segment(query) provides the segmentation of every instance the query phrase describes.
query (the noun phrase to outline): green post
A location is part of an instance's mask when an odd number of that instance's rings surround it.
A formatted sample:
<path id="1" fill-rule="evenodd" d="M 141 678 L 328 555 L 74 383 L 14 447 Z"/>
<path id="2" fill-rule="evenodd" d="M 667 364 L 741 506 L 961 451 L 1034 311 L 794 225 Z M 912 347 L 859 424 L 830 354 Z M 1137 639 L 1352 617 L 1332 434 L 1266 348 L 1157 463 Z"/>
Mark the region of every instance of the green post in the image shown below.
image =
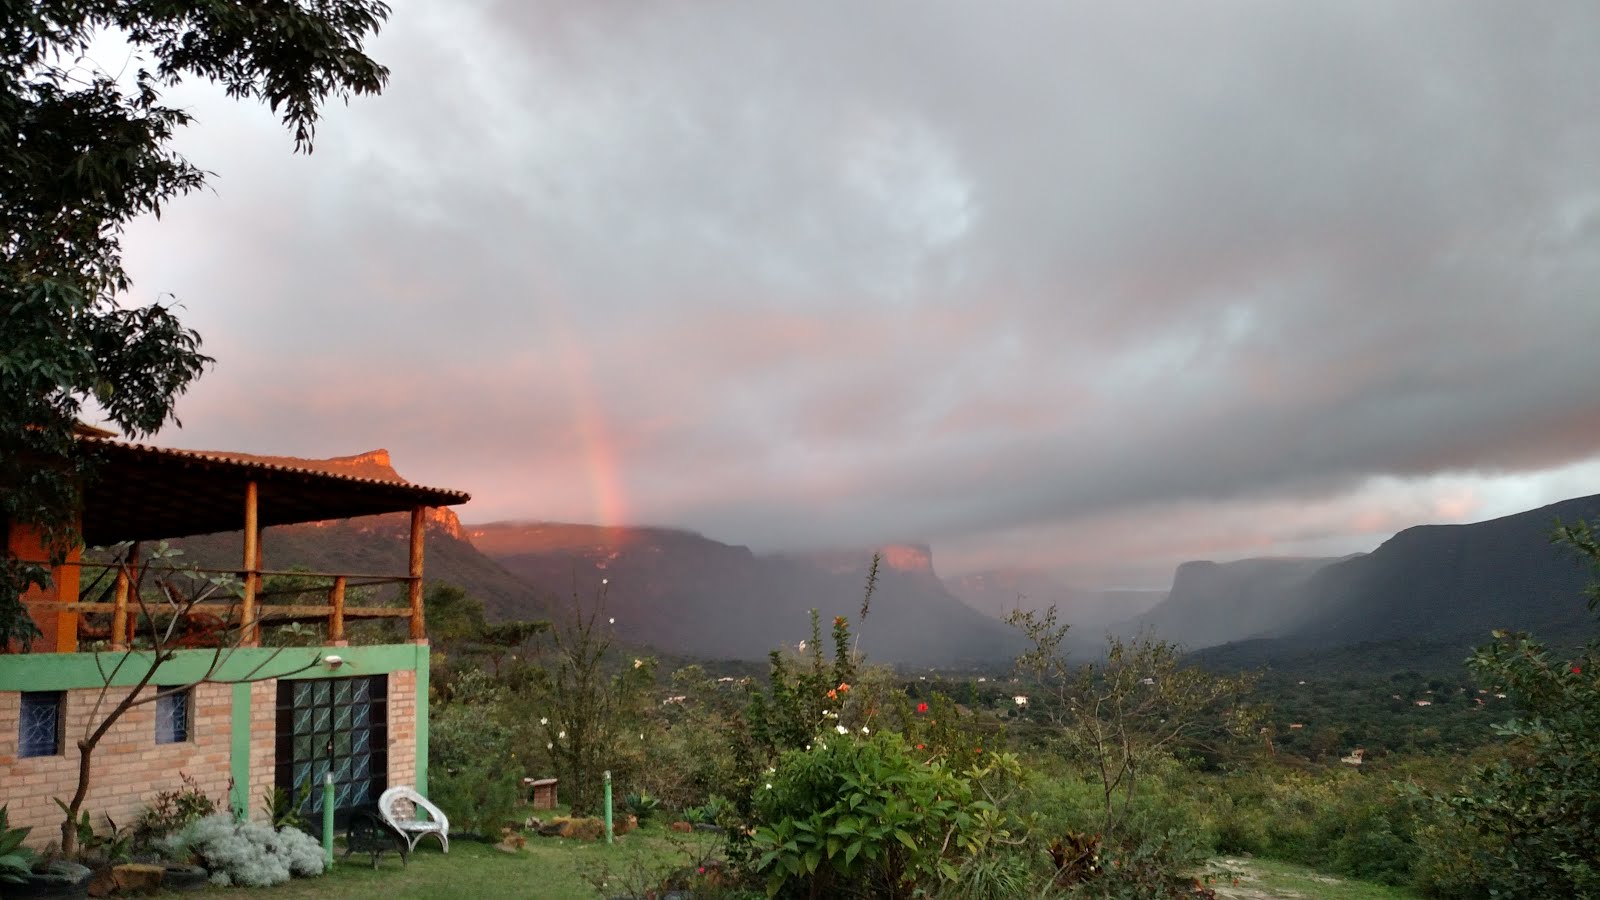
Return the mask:
<path id="1" fill-rule="evenodd" d="M 614 841 L 613 824 L 612 787 L 611 772 L 605 769 L 603 778 L 604 786 L 604 819 L 606 843 L 611 845 Z"/>
<path id="2" fill-rule="evenodd" d="M 333 867 L 334 817 L 335 791 L 331 771 L 325 775 L 323 790 L 323 845 L 325 865 L 325 870 L 329 870 Z"/>

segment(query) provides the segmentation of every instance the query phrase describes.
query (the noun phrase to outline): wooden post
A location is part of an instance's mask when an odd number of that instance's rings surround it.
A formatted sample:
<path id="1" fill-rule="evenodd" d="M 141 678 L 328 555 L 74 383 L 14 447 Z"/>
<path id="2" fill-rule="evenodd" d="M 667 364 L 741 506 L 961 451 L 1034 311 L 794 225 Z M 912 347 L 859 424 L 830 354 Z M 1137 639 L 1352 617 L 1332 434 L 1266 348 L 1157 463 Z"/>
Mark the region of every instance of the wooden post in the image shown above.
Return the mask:
<path id="1" fill-rule="evenodd" d="M 409 556 L 409 574 L 408 589 L 411 615 L 410 620 L 410 637 L 414 642 L 426 639 L 423 602 L 422 579 L 424 551 L 425 507 L 417 506 L 411 511 L 411 522 Z"/>
<path id="2" fill-rule="evenodd" d="M 125 565 L 123 569 L 127 576 L 129 584 L 129 607 L 125 615 L 126 621 L 125 633 L 130 641 L 137 636 L 139 606 L 139 598 L 135 594 L 142 582 L 140 575 L 142 563 L 141 556 L 141 544 L 135 541 L 128 549 Z M 154 622 L 150 625 L 154 629 Z"/>
<path id="3" fill-rule="evenodd" d="M 244 574 L 243 593 L 240 610 L 240 627 L 245 629 L 240 638 L 240 646 L 257 646 L 259 632 L 256 626 L 256 598 L 260 556 L 258 518 L 258 484 L 253 480 L 247 483 L 245 497 L 243 563 Z"/>
<path id="4" fill-rule="evenodd" d="M 347 577 L 342 575 L 335 577 L 330 594 L 330 601 L 332 608 L 328 636 L 331 646 L 346 646 L 344 612 Z"/>
<path id="5" fill-rule="evenodd" d="M 114 591 L 114 602 L 111 626 L 111 649 L 116 650 L 126 650 L 128 646 L 127 616 L 130 582 L 127 570 L 124 566 L 119 566 L 116 573 Z"/>

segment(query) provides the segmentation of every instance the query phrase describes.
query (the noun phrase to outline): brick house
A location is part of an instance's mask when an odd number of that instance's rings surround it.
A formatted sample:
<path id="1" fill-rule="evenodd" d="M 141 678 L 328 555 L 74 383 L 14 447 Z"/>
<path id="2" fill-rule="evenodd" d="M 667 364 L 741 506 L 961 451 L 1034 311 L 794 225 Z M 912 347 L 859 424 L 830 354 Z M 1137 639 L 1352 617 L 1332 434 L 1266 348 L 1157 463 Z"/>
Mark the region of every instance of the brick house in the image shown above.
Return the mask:
<path id="1" fill-rule="evenodd" d="M 139 603 L 137 564 L 141 542 L 243 530 L 240 561 L 224 591 L 190 608 L 181 624 L 198 638 L 157 669 L 152 685 L 171 688 L 209 677 L 191 689 L 130 708 L 94 751 L 92 785 L 83 808 L 100 829 L 108 814 L 119 825 L 129 825 L 157 793 L 181 787 L 183 774 L 240 816 L 262 816 L 262 796 L 276 786 L 287 790 L 335 778 L 338 815 L 374 802 L 388 785 L 411 784 L 426 792 L 429 652 L 422 607 L 423 542 L 428 509 L 466 502 L 466 493 L 410 484 L 401 479 L 362 477 L 314 462 L 156 448 L 86 431 L 79 439 L 95 457 L 94 478 L 85 486 L 79 526 L 87 546 L 123 548 L 120 559 L 93 562 L 74 552 L 55 572 L 50 591 L 32 590 L 22 598 L 43 635 L 29 648 L 0 648 L 0 797 L 14 826 L 35 826 L 28 843 L 41 846 L 56 837 L 62 816 L 53 798 L 69 799 L 77 786 L 78 746 L 102 693 L 112 704 L 149 669 L 152 657 L 138 637 L 157 615 Z M 409 512 L 411 529 L 406 573 L 284 573 L 263 568 L 260 532 L 266 526 Z M 357 646 L 347 643 L 346 620 L 402 621 L 407 637 Z M 43 554 L 36 532 L 0 521 L 0 538 L 17 559 L 40 559 Z M 313 626 L 313 646 L 261 647 L 263 630 L 288 622 Z M 401 605 L 357 607 L 344 604 L 347 587 L 397 585 Z M 264 577 L 295 574 L 297 593 L 287 605 L 263 593 Z M 302 812 L 321 816 L 321 791 L 305 791 Z M 313 588 L 322 603 L 304 604 L 308 582 Z M 297 561 L 274 560 L 281 571 Z"/>

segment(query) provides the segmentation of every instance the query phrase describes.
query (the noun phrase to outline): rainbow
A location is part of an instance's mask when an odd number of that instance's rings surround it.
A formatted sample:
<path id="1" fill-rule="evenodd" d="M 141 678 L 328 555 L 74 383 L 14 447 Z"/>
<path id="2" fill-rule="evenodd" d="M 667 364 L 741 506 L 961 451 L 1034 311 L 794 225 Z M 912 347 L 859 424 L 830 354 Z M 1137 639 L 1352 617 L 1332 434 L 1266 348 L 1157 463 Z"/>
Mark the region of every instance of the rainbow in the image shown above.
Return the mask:
<path id="1" fill-rule="evenodd" d="M 559 344 L 560 365 L 594 506 L 594 523 L 611 530 L 626 525 L 629 517 L 618 461 L 617 443 L 599 398 L 593 371 L 592 357 L 566 315 L 564 306 L 558 302 L 546 305 L 553 326 L 550 331 Z"/>

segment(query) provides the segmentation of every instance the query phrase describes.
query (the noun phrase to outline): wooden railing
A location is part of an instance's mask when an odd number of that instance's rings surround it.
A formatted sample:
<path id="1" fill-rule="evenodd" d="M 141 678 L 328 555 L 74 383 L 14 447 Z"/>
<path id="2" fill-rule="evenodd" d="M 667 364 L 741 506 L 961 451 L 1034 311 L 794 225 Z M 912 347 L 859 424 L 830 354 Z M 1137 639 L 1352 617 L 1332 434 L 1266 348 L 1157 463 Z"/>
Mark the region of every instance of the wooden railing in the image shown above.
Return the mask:
<path id="1" fill-rule="evenodd" d="M 149 573 L 157 581 L 180 577 L 229 575 L 240 579 L 236 595 L 220 587 L 218 595 L 201 599 L 162 599 L 141 601 L 135 594 L 135 572 L 128 564 L 73 561 L 63 565 L 114 572 L 110 601 L 65 601 L 47 598 L 24 601 L 37 620 L 41 614 L 68 613 L 75 616 L 63 625 L 73 629 L 80 645 L 85 634 L 82 615 L 110 615 L 110 629 L 88 631 L 88 638 L 107 640 L 112 650 L 129 649 L 140 622 L 169 622 L 175 616 L 185 617 L 187 629 L 172 629 L 175 635 L 216 632 L 230 645 L 257 646 L 262 625 L 314 622 L 327 624 L 326 642 L 334 646 L 346 644 L 346 620 L 409 619 L 412 639 L 426 638 L 420 607 L 420 575 L 391 575 L 260 570 L 246 571 L 188 567 Z M 347 606 L 346 599 L 350 588 L 404 584 L 401 596 L 410 601 L 406 606 Z M 327 604 L 271 603 L 272 596 L 300 596 L 319 593 L 327 595 Z M 263 589 L 261 579 L 278 576 L 327 583 Z M 216 643 L 189 644 L 178 638 L 181 646 L 216 646 Z"/>

